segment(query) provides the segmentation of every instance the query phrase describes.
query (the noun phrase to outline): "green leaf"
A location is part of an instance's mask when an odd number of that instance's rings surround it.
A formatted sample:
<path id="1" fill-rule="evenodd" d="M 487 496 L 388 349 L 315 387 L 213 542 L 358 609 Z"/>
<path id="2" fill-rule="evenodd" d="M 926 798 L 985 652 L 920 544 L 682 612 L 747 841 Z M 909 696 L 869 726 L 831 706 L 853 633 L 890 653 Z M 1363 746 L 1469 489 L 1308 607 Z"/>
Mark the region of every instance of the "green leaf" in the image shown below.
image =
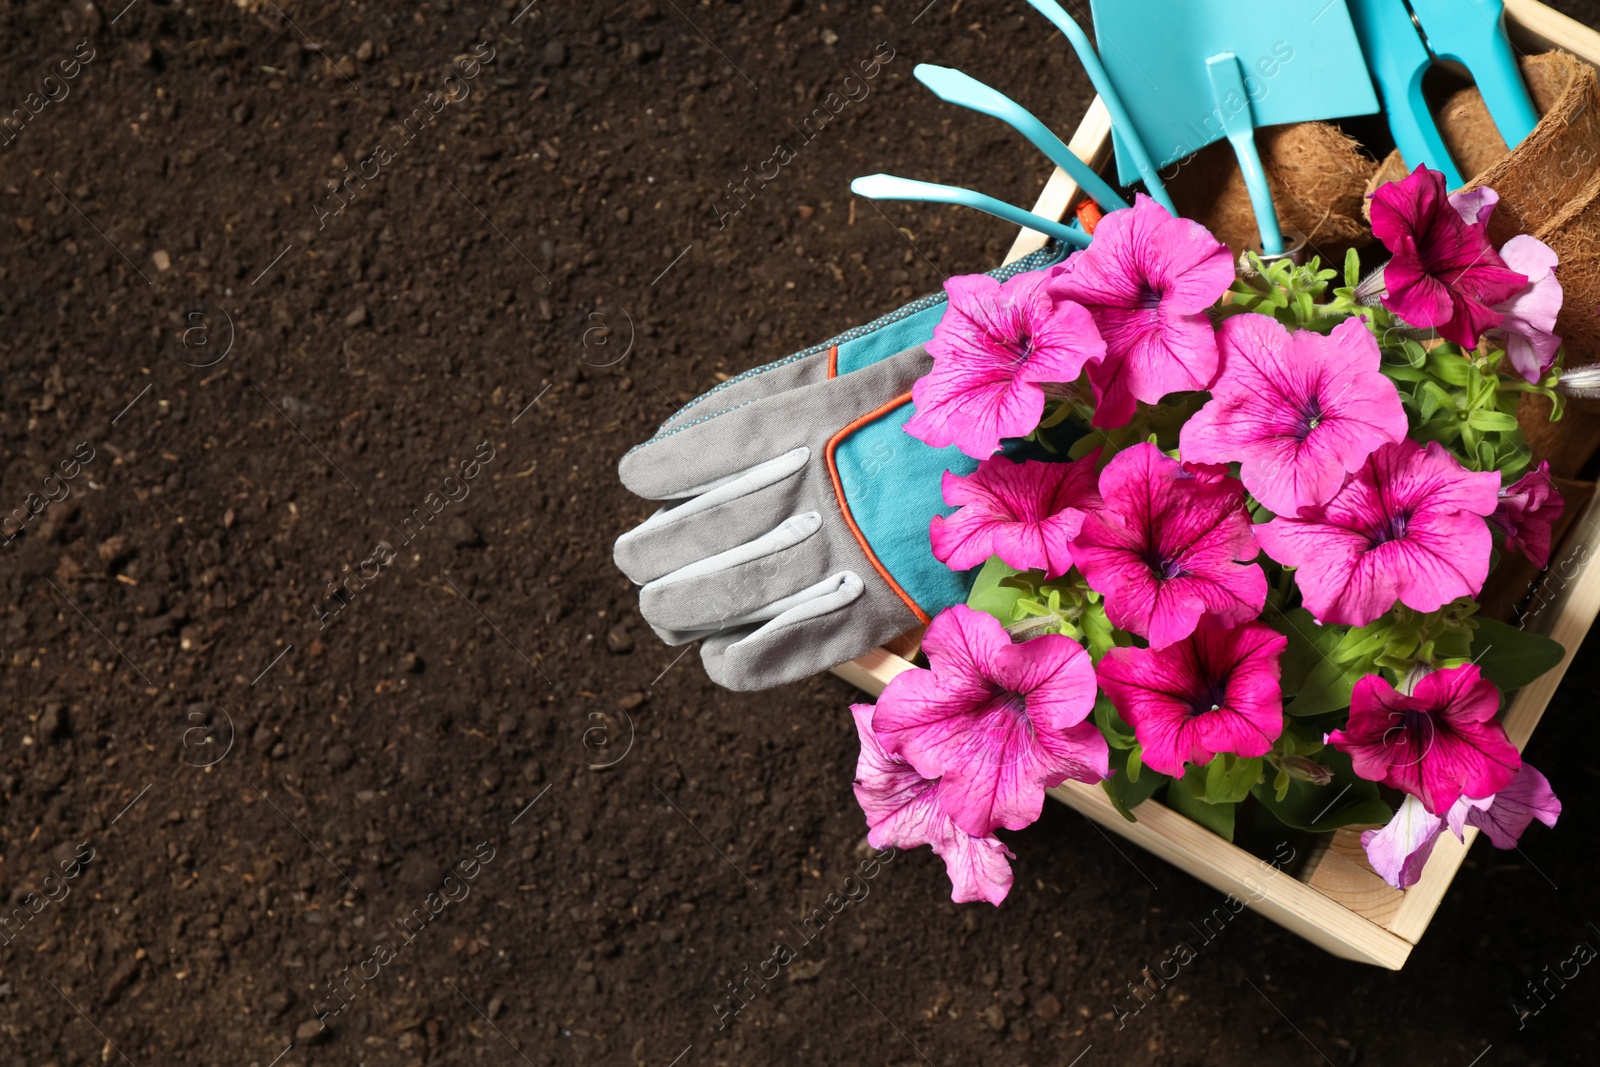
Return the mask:
<path id="1" fill-rule="evenodd" d="M 1355 684 L 1366 672 L 1363 665 L 1367 651 L 1363 646 L 1371 643 L 1369 635 L 1340 626 L 1318 626 L 1306 609 L 1298 608 L 1279 615 L 1279 629 L 1289 637 L 1289 646 L 1282 661 L 1284 665 L 1283 692 L 1296 694 L 1285 708 L 1286 714 L 1293 716 L 1317 715 L 1347 707 Z"/>
<path id="2" fill-rule="evenodd" d="M 1114 772 L 1102 782 L 1102 787 L 1118 811 L 1129 821 L 1137 821 L 1132 811 L 1172 780 L 1168 777 L 1147 767 L 1143 768 L 1136 781 L 1128 777 L 1125 761 L 1129 758 L 1130 751 L 1112 748 L 1109 763 Z"/>
<path id="3" fill-rule="evenodd" d="M 1143 766 L 1142 761 L 1142 747 L 1136 744 L 1127 750 L 1126 765 L 1126 772 L 1130 783 L 1137 783 Z"/>
<path id="4" fill-rule="evenodd" d="M 1132 749 L 1136 744 L 1135 735 L 1122 719 L 1107 696 L 1102 691 L 1097 693 L 1092 713 L 1095 724 L 1114 751 Z"/>
<path id="5" fill-rule="evenodd" d="M 1206 768 L 1203 800 L 1211 805 L 1232 804 L 1243 800 L 1260 780 L 1262 775 L 1263 761 L 1260 757 L 1244 758 L 1225 753 L 1214 757 Z"/>
<path id="6" fill-rule="evenodd" d="M 1013 611 L 1018 600 L 1026 594 L 1024 590 L 1001 585 L 1002 580 L 1020 573 L 1005 564 L 997 557 L 990 557 L 978 572 L 967 601 L 969 607 L 992 615 L 1005 624 L 1014 621 Z"/>
<path id="7" fill-rule="evenodd" d="M 1528 632 L 1496 620 L 1480 617 L 1475 620 L 1479 625 L 1472 644 L 1474 658 L 1483 674 L 1505 693 L 1527 685 L 1560 663 L 1565 653 L 1563 646 L 1550 638 Z"/>
<path id="8" fill-rule="evenodd" d="M 1517 420 L 1511 415 L 1496 411 L 1479 410 L 1472 413 L 1469 418 L 1470 424 L 1476 429 L 1487 432 L 1508 432 L 1518 428 Z"/>
<path id="9" fill-rule="evenodd" d="M 1281 800 L 1271 784 L 1264 783 L 1252 789 L 1252 795 L 1272 815 L 1289 827 L 1310 832 L 1327 832 L 1346 825 L 1386 823 L 1394 812 L 1379 796 L 1377 785 L 1356 776 L 1347 755 L 1330 748 L 1319 755 L 1319 761 L 1334 772 L 1328 785 L 1318 786 L 1297 778 L 1291 778 Z"/>
<path id="10" fill-rule="evenodd" d="M 1346 634 L 1346 628 L 1337 626 L 1319 626 L 1308 610 L 1302 607 L 1278 613 L 1273 627 L 1288 638 L 1288 645 L 1280 660 L 1282 691 L 1287 695 L 1301 692 L 1309 675 L 1318 664 L 1331 657 L 1332 652 Z"/>
<path id="11" fill-rule="evenodd" d="M 1347 287 L 1353 289 L 1359 285 L 1360 279 L 1360 257 L 1355 248 L 1348 248 L 1344 262 L 1344 279 Z"/>
<path id="12" fill-rule="evenodd" d="M 1232 804 L 1209 804 L 1194 796 L 1185 780 L 1173 780 L 1166 792 L 1166 801 L 1172 809 L 1229 841 L 1233 840 L 1236 806 Z"/>

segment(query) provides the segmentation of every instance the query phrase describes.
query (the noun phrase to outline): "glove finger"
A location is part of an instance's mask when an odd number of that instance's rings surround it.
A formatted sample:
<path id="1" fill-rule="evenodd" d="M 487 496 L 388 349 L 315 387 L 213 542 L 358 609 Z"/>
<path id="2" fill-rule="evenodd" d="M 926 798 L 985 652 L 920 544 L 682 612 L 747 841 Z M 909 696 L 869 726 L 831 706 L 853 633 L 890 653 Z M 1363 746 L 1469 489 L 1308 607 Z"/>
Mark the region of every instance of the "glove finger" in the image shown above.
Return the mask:
<path id="1" fill-rule="evenodd" d="M 829 561 L 819 541 L 811 541 L 822 528 L 822 519 L 815 511 L 788 518 L 769 533 L 749 543 L 692 564 L 644 586 L 640 592 L 640 612 L 654 628 L 679 631 L 718 630 L 753 619 L 768 618 L 782 611 L 771 607 L 823 580 L 830 573 Z"/>
<path id="2" fill-rule="evenodd" d="M 756 539 L 776 527 L 784 517 L 795 514 L 802 484 L 798 475 L 810 457 L 810 450 L 802 447 L 751 468 L 732 481 L 679 504 L 659 510 L 644 523 L 619 537 L 614 548 L 614 559 L 619 569 L 638 585 L 648 583 L 687 566 Z"/>
<path id="3" fill-rule="evenodd" d="M 911 390 L 912 384 L 932 367 L 924 346 L 919 345 L 854 373 L 727 409 L 717 408 L 631 450 L 619 463 L 620 477 L 629 490 L 642 497 L 661 500 L 700 493 L 742 473 L 756 459 L 777 456 L 805 444 L 813 448 L 813 462 L 828 437 L 865 413 Z"/>
<path id="4" fill-rule="evenodd" d="M 918 620 L 896 599 L 865 590 L 859 582 L 842 584 L 836 593 L 795 607 L 759 626 L 726 631 L 706 638 L 701 647 L 702 661 L 711 679 L 726 688 L 745 691 L 764 689 L 803 679 L 855 658 L 915 626 Z"/>
<path id="5" fill-rule="evenodd" d="M 749 632 L 766 622 L 804 604 L 826 597 L 831 597 L 862 583 L 859 576 L 849 570 L 833 574 L 808 587 L 742 616 L 723 618 L 716 626 L 689 630 L 667 629 L 652 625 L 652 629 L 668 646 L 675 646 L 733 631 Z"/>

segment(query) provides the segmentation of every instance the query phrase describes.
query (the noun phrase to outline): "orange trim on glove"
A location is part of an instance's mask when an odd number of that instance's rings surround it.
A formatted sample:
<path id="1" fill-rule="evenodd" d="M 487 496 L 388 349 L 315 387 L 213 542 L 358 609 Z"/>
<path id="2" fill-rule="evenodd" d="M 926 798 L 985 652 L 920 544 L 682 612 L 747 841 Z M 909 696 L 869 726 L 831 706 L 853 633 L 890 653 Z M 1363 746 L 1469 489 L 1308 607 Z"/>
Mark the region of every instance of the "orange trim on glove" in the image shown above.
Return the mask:
<path id="1" fill-rule="evenodd" d="M 873 551 L 851 513 L 839 474 L 835 455 L 837 447 L 850 435 L 863 426 L 912 401 L 912 394 L 908 392 L 857 418 L 830 438 L 825 449 L 825 460 L 842 515 L 867 559 L 879 575 L 906 605 L 921 623 L 928 624 L 932 620 L 894 579 Z M 830 354 L 829 377 L 834 377 L 837 350 L 836 346 Z"/>
<path id="2" fill-rule="evenodd" d="M 836 377 L 838 373 L 837 366 L 839 350 L 838 345 L 833 345 L 830 350 L 827 363 L 827 378 L 832 379 Z"/>

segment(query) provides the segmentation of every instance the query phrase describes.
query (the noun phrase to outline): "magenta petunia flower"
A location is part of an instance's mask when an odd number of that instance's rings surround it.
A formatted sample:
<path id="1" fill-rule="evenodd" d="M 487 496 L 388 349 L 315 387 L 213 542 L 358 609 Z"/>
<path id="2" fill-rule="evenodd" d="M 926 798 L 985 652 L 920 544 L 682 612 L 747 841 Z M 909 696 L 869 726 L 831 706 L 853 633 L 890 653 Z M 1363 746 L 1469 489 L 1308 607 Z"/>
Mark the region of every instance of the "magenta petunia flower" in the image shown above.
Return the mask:
<path id="1" fill-rule="evenodd" d="M 1565 503 L 1550 477 L 1548 461 L 1542 461 L 1510 487 L 1500 489 L 1497 508 L 1489 517 L 1489 523 L 1505 535 L 1506 550 L 1520 551 L 1541 568 L 1548 564 L 1554 522 L 1562 512 Z"/>
<path id="2" fill-rule="evenodd" d="M 1185 761 L 1201 767 L 1220 752 L 1252 757 L 1267 754 L 1283 729 L 1280 657 L 1287 646 L 1287 638 L 1257 621 L 1230 629 L 1204 619 L 1190 637 L 1161 649 L 1112 648 L 1096 667 L 1100 685 L 1123 718 L 1133 729 L 1145 764 L 1162 773 L 1182 778 Z"/>
<path id="3" fill-rule="evenodd" d="M 1142 442 L 1116 455 L 1101 472 L 1102 509 L 1090 512 L 1072 546 L 1072 557 L 1091 588 L 1104 595 L 1107 614 L 1113 625 L 1147 638 L 1153 648 L 1162 648 L 1191 635 L 1202 616 L 1209 614 L 1226 627 L 1256 619 L 1265 604 L 1268 583 L 1259 565 L 1249 563 L 1258 552 L 1239 481 L 1212 469 L 1189 470 L 1151 444 Z"/>
<path id="4" fill-rule="evenodd" d="M 927 346 L 934 368 L 913 385 L 916 413 L 905 423 L 905 432 L 934 447 L 956 446 L 972 457 L 984 458 L 999 450 L 1001 438 L 1026 436 L 1040 424 L 1045 401 L 1044 384 L 1072 384 L 1087 364 L 1104 358 L 1105 347 L 1087 310 L 1048 292 L 1044 270 L 1016 275 L 1002 283 L 985 274 L 955 277 L 945 283 L 950 303 Z"/>
<path id="5" fill-rule="evenodd" d="M 1542 242 L 1530 235 L 1516 235 L 1502 246 L 1501 254 L 1508 267 L 1527 276 L 1528 285 L 1494 309 L 1504 315 L 1503 323 L 1488 332 L 1491 338 L 1503 343 L 1509 360 L 1516 371 L 1528 382 L 1537 383 L 1554 363 L 1563 340 L 1553 333 L 1563 300 L 1563 290 L 1555 274 L 1558 258 L 1555 252 Z"/>
<path id="6" fill-rule="evenodd" d="M 1109 772 L 1107 745 L 1099 730 L 1086 720 L 1095 700 L 1096 683 L 1087 652 L 1069 638 L 1052 634 L 1014 645 L 997 618 L 958 604 L 940 613 L 928 628 L 923 645 L 932 669 L 906 671 L 892 680 L 880 696 L 871 724 L 884 749 L 907 760 L 925 778 L 940 778 L 939 804 L 959 828 L 981 838 L 999 826 L 1017 830 L 1035 821 L 1041 813 L 1045 791 L 1070 778 L 1088 782 L 1103 780 Z"/>
<path id="7" fill-rule="evenodd" d="M 993 835 L 975 837 L 957 828 L 939 804 L 940 780 L 923 778 L 906 760 L 886 752 L 872 730 L 873 705 L 857 704 L 851 706 L 861 745 L 853 792 L 866 815 L 869 828 L 868 843 L 875 848 L 911 848 L 926 844 L 945 861 L 952 888 L 952 900 L 959 903 L 983 900 L 998 905 L 1008 893 L 1014 878 L 1008 861 L 1016 856 Z"/>
<path id="8" fill-rule="evenodd" d="M 1390 885 L 1404 889 L 1416 883 L 1445 825 L 1462 840 L 1467 824 L 1483 830 L 1498 849 L 1512 849 L 1535 818 L 1553 828 L 1562 809 L 1545 776 L 1524 762 L 1509 785 L 1492 796 L 1481 798 L 1459 797 L 1444 816 L 1429 814 L 1418 797 L 1407 795 L 1391 821 L 1380 830 L 1365 830 L 1360 837 L 1370 864 Z"/>
<path id="9" fill-rule="evenodd" d="M 1271 558 L 1286 566 L 1298 568 L 1295 575 L 1306 608 L 1322 623 L 1366 625 L 1399 601 L 1418 611 L 1433 611 L 1462 595 L 1476 595 L 1488 573 L 1493 538 L 1484 520 L 1497 505 L 1499 474 L 1469 472 L 1436 441 L 1424 447 L 1407 440 L 1380 446 L 1327 504 L 1302 508 L 1297 516 L 1281 516 L 1254 528 L 1255 538 Z"/>
<path id="10" fill-rule="evenodd" d="M 1248 314 L 1228 318 L 1217 331 L 1222 362 L 1210 401 L 1181 428 L 1179 450 L 1184 460 L 1214 463 L 1239 462 L 1242 482 L 1256 499 L 1274 513 L 1296 515 L 1301 506 L 1328 502 L 1371 452 L 1386 442 L 1404 440 L 1409 425 L 1395 385 L 1380 371 L 1381 354 L 1376 341 L 1359 318 L 1347 319 L 1326 336 L 1302 329 L 1293 333 L 1268 315 Z"/>
<path id="11" fill-rule="evenodd" d="M 1506 265 L 1489 242 L 1481 221 L 1468 222 L 1448 200 L 1443 174 L 1420 165 L 1405 179 L 1380 186 L 1372 195 L 1370 214 L 1373 231 L 1393 255 L 1383 269 L 1383 305 L 1412 326 L 1436 328 L 1441 336 L 1471 350 L 1485 330 L 1500 325 L 1504 316 L 1492 307 L 1507 300 L 1528 284 L 1529 279 Z M 1466 210 L 1486 219 L 1493 203 L 1475 202 Z"/>
<path id="12" fill-rule="evenodd" d="M 971 475 L 959 476 L 947 471 L 943 477 L 943 499 L 947 505 L 961 505 L 951 517 L 936 516 L 931 520 L 930 539 L 934 556 L 955 570 L 966 570 L 997 554 L 1004 563 L 1019 570 L 1040 569 L 1050 578 L 1065 574 L 1072 564 L 1068 543 L 1079 533 L 1086 511 L 1101 505 L 1096 473 L 1098 451 L 1075 462 L 1026 461 L 1018 464 L 999 456 L 983 460 Z"/>
<path id="13" fill-rule="evenodd" d="M 1132 418 L 1136 400 L 1155 403 L 1171 392 L 1207 389 L 1215 373 L 1218 359 L 1216 340 L 1206 310 L 1217 302 L 1235 279 L 1229 249 L 1195 221 L 1171 217 L 1161 206 L 1140 193 L 1133 207 L 1107 213 L 1096 226 L 1093 244 L 1067 263 L 1051 268 L 1050 292 L 1088 308 L 1106 345 L 1105 360 L 1089 365 L 1089 378 L 1096 396 L 1095 424 L 1106 428 L 1123 426 Z"/>
<path id="14" fill-rule="evenodd" d="M 1356 774 L 1419 797 L 1430 814 L 1443 814 L 1460 796 L 1488 797 L 1509 785 L 1522 760 L 1495 717 L 1501 699 L 1498 689 L 1472 664 L 1430 672 L 1417 680 L 1410 694 L 1401 693 L 1379 675 L 1367 675 L 1355 685 L 1347 727 L 1329 733 L 1328 742 L 1351 756 Z"/>

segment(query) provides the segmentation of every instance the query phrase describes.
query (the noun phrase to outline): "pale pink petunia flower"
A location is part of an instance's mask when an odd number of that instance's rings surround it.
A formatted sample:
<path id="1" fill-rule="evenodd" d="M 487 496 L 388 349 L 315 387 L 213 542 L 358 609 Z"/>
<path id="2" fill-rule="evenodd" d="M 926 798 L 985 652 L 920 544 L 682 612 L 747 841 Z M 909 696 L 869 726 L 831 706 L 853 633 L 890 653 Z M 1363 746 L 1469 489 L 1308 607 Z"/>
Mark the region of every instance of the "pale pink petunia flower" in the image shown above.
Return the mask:
<path id="1" fill-rule="evenodd" d="M 1107 614 L 1113 625 L 1146 638 L 1156 649 L 1186 638 L 1207 613 L 1226 627 L 1256 619 L 1265 604 L 1268 584 L 1260 566 L 1249 562 L 1258 554 L 1240 482 L 1214 468 L 1187 469 L 1151 444 L 1142 442 L 1114 456 L 1101 473 L 1102 508 L 1089 514 L 1072 546 L 1072 557 L 1090 587 L 1104 596 Z"/>
<path id="2" fill-rule="evenodd" d="M 1552 828 L 1560 815 L 1561 805 L 1543 774 L 1524 762 L 1509 785 L 1491 796 L 1481 798 L 1459 797 L 1444 816 L 1429 814 L 1419 798 L 1407 795 L 1391 821 L 1382 829 L 1364 831 L 1360 838 L 1371 866 L 1389 885 L 1404 889 L 1416 884 L 1440 834 L 1446 825 L 1463 841 L 1465 827 L 1471 825 L 1484 831 L 1497 849 L 1513 849 L 1534 818 Z"/>
<path id="3" fill-rule="evenodd" d="M 1136 400 L 1154 404 L 1171 392 L 1207 389 L 1215 374 L 1218 356 L 1213 326 L 1205 313 L 1233 283 L 1234 271 L 1229 249 L 1197 222 L 1173 217 L 1151 199 L 1139 193 L 1133 207 L 1107 213 L 1096 226 L 1093 243 L 1067 263 L 1051 268 L 1050 292 L 1088 308 L 1106 345 L 1105 360 L 1089 365 L 1089 378 L 1096 396 L 1095 425 L 1107 428 L 1122 427 L 1132 418 Z"/>
<path id="4" fill-rule="evenodd" d="M 944 284 L 950 301 L 927 347 L 934 368 L 913 385 L 914 415 L 905 423 L 905 432 L 934 447 L 956 446 L 974 458 L 985 458 L 998 451 L 1002 438 L 1025 437 L 1041 422 L 1046 397 L 1044 385 L 1069 384 L 1079 379 L 1085 365 L 1103 359 L 1105 347 L 1087 310 L 1047 291 L 1045 270 L 1018 274 L 1002 283 L 985 274 L 952 277 Z"/>
<path id="5" fill-rule="evenodd" d="M 1513 367 L 1530 383 L 1538 382 L 1552 365 L 1562 342 L 1554 330 L 1563 299 L 1563 290 L 1554 273 L 1559 257 L 1547 245 L 1530 235 L 1522 234 L 1510 238 L 1498 251 L 1507 268 L 1526 276 L 1528 284 L 1492 310 L 1504 316 L 1503 322 L 1488 332 L 1489 339 L 1501 342 Z M 1481 186 L 1474 189 L 1450 194 L 1448 199 L 1466 224 L 1486 224 L 1500 198 L 1492 188 Z"/>
<path id="6" fill-rule="evenodd" d="M 1488 218 L 1494 202 L 1483 196 L 1459 210 L 1448 200 L 1443 174 L 1420 165 L 1404 179 L 1383 184 L 1372 194 L 1370 212 L 1373 231 L 1393 256 L 1383 268 L 1383 305 L 1411 326 L 1436 328 L 1441 336 L 1470 350 L 1484 331 L 1500 325 L 1505 315 L 1493 307 L 1507 300 L 1528 284 L 1529 277 L 1507 266 L 1489 242 L 1481 221 Z"/>
<path id="7" fill-rule="evenodd" d="M 1555 272 L 1558 261 L 1556 253 L 1541 241 L 1529 235 L 1516 235 L 1502 246 L 1501 254 L 1509 268 L 1528 276 L 1529 284 L 1495 309 L 1505 315 L 1502 323 L 1487 334 L 1490 338 L 1501 342 L 1514 369 L 1529 383 L 1537 383 L 1554 363 L 1563 340 L 1553 332 L 1563 301 L 1563 290 Z"/>
<path id="8" fill-rule="evenodd" d="M 1026 461 L 1018 464 L 1000 456 L 983 460 L 972 474 L 963 477 L 947 471 L 943 476 L 943 502 L 960 507 L 951 517 L 937 516 L 931 520 L 930 539 L 934 556 L 956 571 L 970 569 L 996 554 L 1007 565 L 1020 570 L 1039 569 L 1049 577 L 1063 576 L 1072 565 L 1069 542 L 1078 534 L 1087 511 L 1100 505 L 1096 470 L 1098 451 L 1075 462 Z"/>
<path id="9" fill-rule="evenodd" d="M 1389 822 L 1381 829 L 1363 831 L 1360 839 L 1371 867 L 1390 885 L 1400 889 L 1408 888 L 1419 880 L 1444 825 L 1444 816 L 1429 813 L 1419 798 L 1407 794 Z"/>
<path id="10" fill-rule="evenodd" d="M 1263 623 L 1249 622 L 1229 630 L 1207 619 L 1188 638 L 1161 649 L 1111 648 L 1097 666 L 1099 683 L 1141 745 L 1143 763 L 1162 773 L 1182 778 L 1185 762 L 1202 767 L 1220 752 L 1249 757 L 1265 755 L 1283 731 L 1280 659 L 1288 639 Z"/>
<path id="11" fill-rule="evenodd" d="M 1554 827 L 1563 808 L 1544 774 L 1524 762 L 1511 782 L 1492 795 L 1480 798 L 1462 796 L 1445 815 L 1448 826 L 1459 837 L 1463 836 L 1463 826 L 1473 826 L 1483 831 L 1497 848 L 1508 849 L 1515 847 L 1521 836 L 1535 819 L 1549 827 Z"/>
<path id="12" fill-rule="evenodd" d="M 1381 371 L 1378 344 L 1360 318 L 1346 319 L 1327 336 L 1301 329 L 1292 334 L 1274 318 L 1253 313 L 1228 318 L 1217 331 L 1222 361 L 1210 401 L 1181 428 L 1179 450 L 1184 460 L 1214 463 L 1240 462 L 1240 479 L 1257 500 L 1274 513 L 1296 515 L 1301 506 L 1326 503 L 1379 445 L 1404 439 L 1409 425 L 1396 386 Z"/>
<path id="13" fill-rule="evenodd" d="M 931 668 L 907 671 L 895 677 L 881 693 L 871 724 L 884 749 L 907 760 L 923 777 L 940 779 L 939 804 L 959 828 L 980 838 L 1000 827 L 1017 830 L 1035 821 L 1041 813 L 1045 791 L 1070 778 L 1088 782 L 1102 781 L 1110 771 L 1104 737 L 1088 718 L 1097 692 L 1093 668 L 1084 649 L 1067 637 L 1051 633 L 1016 645 L 995 617 L 958 604 L 940 613 L 928 628 L 923 645 Z"/>
<path id="14" fill-rule="evenodd" d="M 1551 549 L 1553 525 L 1562 512 L 1565 502 L 1550 477 L 1548 461 L 1541 461 L 1537 467 L 1527 473 L 1514 484 L 1500 490 L 1497 507 L 1489 519 L 1490 524 L 1505 535 L 1505 549 L 1519 551 L 1540 567 L 1547 566 Z"/>
<path id="15" fill-rule="evenodd" d="M 1500 691 L 1470 663 L 1434 671 L 1417 679 L 1409 694 L 1400 692 L 1380 675 L 1367 675 L 1355 684 L 1347 726 L 1328 735 L 1328 743 L 1351 756 L 1356 774 L 1419 797 L 1430 814 L 1443 814 L 1460 796 L 1487 797 L 1507 787 L 1521 764 L 1521 757 L 1494 717 L 1500 704 Z"/>
<path id="16" fill-rule="evenodd" d="M 1418 611 L 1433 611 L 1461 596 L 1476 596 L 1487 576 L 1493 538 L 1484 519 L 1496 510 L 1500 477 L 1497 472 L 1470 473 L 1436 441 L 1424 446 L 1407 440 L 1380 446 L 1327 504 L 1302 508 L 1297 516 L 1282 515 L 1253 529 L 1256 539 L 1271 558 L 1296 570 L 1295 577 L 1307 609 L 1322 623 L 1365 625 L 1389 610 L 1397 600 Z"/>
<path id="17" fill-rule="evenodd" d="M 997 905 L 1005 898 L 1014 881 L 1009 861 L 1016 856 L 992 834 L 975 838 L 955 825 L 939 804 L 940 780 L 923 778 L 906 760 L 887 752 L 878 741 L 871 724 L 874 706 L 858 703 L 851 708 L 860 739 L 861 749 L 853 789 L 869 823 L 868 843 L 875 848 L 911 848 L 927 844 L 944 860 L 952 886 L 952 900 L 958 903 L 984 900 Z"/>

